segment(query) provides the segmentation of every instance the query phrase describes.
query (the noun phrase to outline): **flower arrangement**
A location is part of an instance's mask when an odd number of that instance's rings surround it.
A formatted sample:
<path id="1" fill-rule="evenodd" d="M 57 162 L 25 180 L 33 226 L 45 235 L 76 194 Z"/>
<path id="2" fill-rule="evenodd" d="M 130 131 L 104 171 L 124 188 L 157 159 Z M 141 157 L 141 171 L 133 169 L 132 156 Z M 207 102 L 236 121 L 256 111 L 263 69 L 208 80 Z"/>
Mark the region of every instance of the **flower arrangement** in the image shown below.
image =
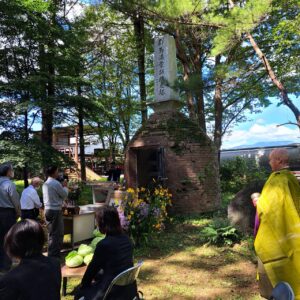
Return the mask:
<path id="1" fill-rule="evenodd" d="M 124 202 L 117 206 L 122 226 L 133 238 L 137 244 L 144 242 L 148 242 L 149 237 L 154 233 L 164 230 L 166 221 L 168 220 L 168 214 L 167 210 L 168 206 L 171 206 L 172 199 L 172 195 L 169 190 L 160 186 L 158 186 L 152 190 L 144 188 L 135 188 L 137 189 L 129 188 L 127 191 L 127 196 Z"/>

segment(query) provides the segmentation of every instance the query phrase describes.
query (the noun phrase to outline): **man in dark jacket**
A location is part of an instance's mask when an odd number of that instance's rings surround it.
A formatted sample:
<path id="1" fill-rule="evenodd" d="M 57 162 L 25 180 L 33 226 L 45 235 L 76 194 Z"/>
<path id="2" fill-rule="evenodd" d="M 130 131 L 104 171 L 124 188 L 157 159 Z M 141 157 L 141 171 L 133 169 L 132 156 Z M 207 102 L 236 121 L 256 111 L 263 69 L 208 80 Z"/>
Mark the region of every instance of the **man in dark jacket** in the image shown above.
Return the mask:
<path id="1" fill-rule="evenodd" d="M 4 242 L 4 237 L 11 227 L 15 224 L 17 219 L 20 215 L 20 207 L 19 194 L 17 193 L 15 184 L 10 180 L 14 177 L 14 173 L 12 165 L 8 163 L 0 165 L 0 272 L 4 272 L 10 269 L 11 265 L 11 261 L 5 253 L 3 248 Z"/>

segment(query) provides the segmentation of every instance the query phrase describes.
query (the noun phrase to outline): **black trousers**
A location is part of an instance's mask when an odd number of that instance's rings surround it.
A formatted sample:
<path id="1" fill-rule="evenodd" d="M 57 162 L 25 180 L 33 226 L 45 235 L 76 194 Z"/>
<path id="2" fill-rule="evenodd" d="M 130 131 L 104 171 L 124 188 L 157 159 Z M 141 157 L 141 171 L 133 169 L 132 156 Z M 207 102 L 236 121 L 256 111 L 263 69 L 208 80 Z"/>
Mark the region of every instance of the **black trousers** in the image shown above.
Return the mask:
<path id="1" fill-rule="evenodd" d="M 103 288 L 101 283 L 93 283 L 91 286 L 86 288 L 80 289 L 77 290 L 75 296 L 74 295 L 74 300 L 78 300 L 82 297 L 84 297 L 84 300 L 99 300 L 103 299 L 105 291 Z"/>
<path id="2" fill-rule="evenodd" d="M 37 220 L 38 214 L 38 210 L 36 209 L 32 209 L 28 210 L 21 210 L 21 217 L 23 220 L 26 219 L 30 219 Z"/>
<path id="3" fill-rule="evenodd" d="M 62 247 L 63 242 L 64 228 L 62 212 L 61 210 L 47 210 L 46 209 L 45 214 L 46 223 L 48 231 L 48 256 L 60 258 L 60 251 Z"/>
<path id="4" fill-rule="evenodd" d="M 5 236 L 9 230 L 16 222 L 16 214 L 15 209 L 11 208 L 0 208 L 0 270 L 5 271 L 9 270 L 12 262 L 6 254 L 4 250 L 4 240 Z"/>

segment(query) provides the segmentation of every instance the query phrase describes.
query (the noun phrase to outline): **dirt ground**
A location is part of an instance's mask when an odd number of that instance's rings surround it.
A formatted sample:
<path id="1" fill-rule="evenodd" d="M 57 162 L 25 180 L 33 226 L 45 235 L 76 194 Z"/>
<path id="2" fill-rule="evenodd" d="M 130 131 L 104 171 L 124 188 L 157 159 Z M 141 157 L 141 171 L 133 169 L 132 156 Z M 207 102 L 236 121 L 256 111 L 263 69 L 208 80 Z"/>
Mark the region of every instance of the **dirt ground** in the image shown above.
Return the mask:
<path id="1" fill-rule="evenodd" d="M 258 292 L 258 287 L 255 278 L 256 270 L 254 265 L 245 254 L 241 253 L 241 247 L 236 247 L 233 249 L 224 249 L 203 246 L 199 248 L 184 250 L 163 259 L 152 259 L 146 260 L 140 276 L 139 288 L 144 292 L 145 299 L 260 299 Z"/>

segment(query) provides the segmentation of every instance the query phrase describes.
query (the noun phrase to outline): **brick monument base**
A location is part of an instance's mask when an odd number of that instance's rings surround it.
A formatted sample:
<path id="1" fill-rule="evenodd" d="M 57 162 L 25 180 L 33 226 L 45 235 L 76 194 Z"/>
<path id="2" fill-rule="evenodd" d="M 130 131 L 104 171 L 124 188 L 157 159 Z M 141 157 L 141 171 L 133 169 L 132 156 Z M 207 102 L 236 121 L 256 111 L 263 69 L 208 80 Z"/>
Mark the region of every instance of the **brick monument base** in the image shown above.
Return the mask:
<path id="1" fill-rule="evenodd" d="M 176 214 L 188 214 L 212 211 L 218 209 L 220 205 L 220 191 L 219 176 L 217 158 L 217 152 L 212 142 L 199 128 L 197 124 L 189 119 L 183 114 L 175 110 L 163 111 L 157 110 L 150 117 L 145 125 L 140 128 L 127 146 L 125 164 L 125 178 L 128 187 L 146 187 L 154 183 L 152 178 L 161 180 L 170 190 L 173 195 L 173 203 L 172 212 Z"/>

